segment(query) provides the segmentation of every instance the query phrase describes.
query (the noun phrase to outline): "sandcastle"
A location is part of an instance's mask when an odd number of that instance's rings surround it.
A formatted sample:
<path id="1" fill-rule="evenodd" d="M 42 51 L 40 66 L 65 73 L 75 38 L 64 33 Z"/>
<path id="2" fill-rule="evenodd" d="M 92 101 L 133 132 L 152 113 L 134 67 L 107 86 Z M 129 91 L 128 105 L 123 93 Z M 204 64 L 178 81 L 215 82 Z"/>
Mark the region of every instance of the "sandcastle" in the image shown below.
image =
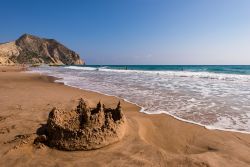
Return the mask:
<path id="1" fill-rule="evenodd" d="M 84 99 L 80 99 L 77 108 L 70 111 L 67 111 L 56 108 L 53 108 L 49 115 L 46 128 L 46 136 L 42 137 L 40 136 L 41 141 L 45 141 L 49 146 L 59 148 L 57 149 L 70 151 L 77 150 L 88 150 L 97 149 L 103 147 L 121 140 L 124 135 L 126 128 L 126 119 L 123 113 L 119 102 L 115 109 L 107 108 L 99 102 L 95 108 L 90 108 L 88 104 Z"/>

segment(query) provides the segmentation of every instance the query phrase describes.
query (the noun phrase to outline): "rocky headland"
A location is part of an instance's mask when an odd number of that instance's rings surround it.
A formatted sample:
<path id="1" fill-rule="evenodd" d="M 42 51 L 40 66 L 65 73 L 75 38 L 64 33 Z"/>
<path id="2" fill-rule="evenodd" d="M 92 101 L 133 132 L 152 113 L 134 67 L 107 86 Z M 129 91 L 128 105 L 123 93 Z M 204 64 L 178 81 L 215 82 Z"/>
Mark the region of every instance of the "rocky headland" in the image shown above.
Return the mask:
<path id="1" fill-rule="evenodd" d="M 33 35 L 25 34 L 18 38 L 16 41 L 0 44 L 0 65 L 9 65 L 24 64 L 39 65 L 43 64 L 56 65 L 81 65 L 86 63 L 80 58 L 81 57 L 77 53 L 69 49 L 57 41 L 53 39 L 51 39 L 41 38 Z"/>

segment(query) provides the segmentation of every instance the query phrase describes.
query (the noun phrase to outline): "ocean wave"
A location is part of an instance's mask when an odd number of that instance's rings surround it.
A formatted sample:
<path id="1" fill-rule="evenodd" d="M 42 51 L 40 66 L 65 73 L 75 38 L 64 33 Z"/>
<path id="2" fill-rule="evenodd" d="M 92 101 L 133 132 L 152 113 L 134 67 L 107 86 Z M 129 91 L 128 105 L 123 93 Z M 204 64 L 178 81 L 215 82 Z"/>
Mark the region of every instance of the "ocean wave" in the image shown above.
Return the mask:
<path id="1" fill-rule="evenodd" d="M 87 67 L 73 66 L 68 66 L 64 67 L 64 68 L 76 70 L 80 70 L 93 71 L 97 70 L 98 68 L 91 67 Z"/>
<path id="2" fill-rule="evenodd" d="M 175 77 L 189 77 L 194 78 L 213 79 L 230 81 L 239 81 L 250 82 L 250 75 L 235 74 L 217 73 L 212 72 L 188 71 L 156 71 L 138 70 L 134 70 L 114 69 L 110 69 L 106 66 L 104 67 L 84 67 L 70 66 L 66 66 L 68 67 L 63 67 L 65 68 L 75 70 L 94 71 L 110 72 L 125 73 L 140 73 L 149 74 L 166 76 Z"/>
<path id="3" fill-rule="evenodd" d="M 119 97 L 135 103 L 142 108 L 142 112 L 149 114 L 158 114 L 163 113 L 168 114 L 180 120 L 205 126 L 212 129 L 223 129 L 239 131 L 246 131 L 250 132 L 250 106 L 248 102 L 250 98 L 249 82 L 242 82 L 248 76 L 242 76 L 243 80 L 235 78 L 241 76 L 233 74 L 215 74 L 206 72 L 174 71 L 151 71 L 127 70 L 109 69 L 109 67 L 99 68 L 97 72 L 96 67 L 83 67 L 72 66 L 68 67 L 50 67 L 34 68 L 31 70 L 60 78 L 57 82 L 63 82 L 67 85 L 75 87 L 102 93 Z M 231 81 L 225 81 L 225 76 Z M 230 82 L 234 80 L 238 82 Z"/>

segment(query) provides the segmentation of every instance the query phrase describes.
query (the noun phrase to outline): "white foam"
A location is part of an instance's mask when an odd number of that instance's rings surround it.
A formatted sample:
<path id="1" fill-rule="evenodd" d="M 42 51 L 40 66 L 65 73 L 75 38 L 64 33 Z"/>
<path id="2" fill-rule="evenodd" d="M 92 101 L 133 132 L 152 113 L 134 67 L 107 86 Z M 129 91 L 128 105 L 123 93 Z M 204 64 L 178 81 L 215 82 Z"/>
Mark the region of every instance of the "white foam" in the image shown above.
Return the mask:
<path id="1" fill-rule="evenodd" d="M 139 107 L 140 109 L 141 107 L 140 112 L 151 115 L 156 114 L 166 114 L 180 121 L 181 121 L 192 124 L 204 127 L 205 128 L 211 130 L 218 130 L 232 132 L 242 133 L 246 134 L 250 134 L 250 132 L 244 131 L 242 131 L 230 129 L 219 128 L 219 127 L 209 125 L 205 125 L 192 121 L 184 119 L 183 119 L 172 114 L 166 111 L 155 111 L 154 113 L 150 112 L 147 112 L 144 107 L 141 106 L 136 103 L 130 101 L 124 98 L 121 98 L 117 96 L 104 93 L 99 91 L 88 89 L 83 89 L 79 87 L 75 86 L 73 86 L 64 81 L 62 80 L 64 79 L 59 79 L 54 82 L 56 82 L 63 83 L 68 86 L 79 89 L 87 91 L 89 91 L 101 94 L 112 97 L 115 97 L 119 99 L 122 99 L 127 102 L 135 105 Z"/>
<path id="2" fill-rule="evenodd" d="M 109 72 L 129 73 L 142 73 L 146 74 L 165 75 L 177 77 L 188 77 L 195 78 L 214 79 L 231 81 L 235 81 L 239 80 L 247 82 L 250 82 L 250 75 L 231 74 L 217 73 L 207 72 L 203 72 L 185 71 L 151 71 L 137 70 L 133 70 L 115 69 L 109 69 L 106 67 L 102 67 L 98 68 L 92 67 L 66 66 L 68 67 L 63 67 L 65 68 L 77 70 L 98 71 Z"/>
<path id="3" fill-rule="evenodd" d="M 150 115 L 157 114 L 166 114 L 178 120 L 192 124 L 201 126 L 207 129 L 212 130 L 219 130 L 224 131 L 235 132 L 247 134 L 250 134 L 250 132 L 246 131 L 242 131 L 231 129 L 220 128 L 215 126 L 208 125 L 204 125 L 196 122 L 184 119 L 183 119 L 172 114 L 168 112 L 164 111 L 159 111 L 152 113 L 148 112 L 147 113 L 143 107 L 140 112 L 142 112 Z"/>
<path id="4" fill-rule="evenodd" d="M 85 67 L 71 66 L 68 66 L 64 67 L 64 68 L 76 70 L 81 70 L 94 71 L 98 69 L 99 68 L 89 67 Z"/>
<path id="5" fill-rule="evenodd" d="M 99 68 L 99 71 L 93 70 L 97 68 L 86 70 L 86 66 L 81 69 L 74 70 L 75 66 L 69 69 L 64 67 L 51 68 L 53 67 L 36 69 L 38 72 L 57 77 L 63 78 L 55 82 L 64 82 L 66 85 L 113 96 L 124 99 L 129 102 L 133 101 L 137 106 L 141 107 L 141 112 L 149 114 L 156 114 L 165 113 L 183 121 L 200 125 L 210 129 L 215 129 L 240 132 L 249 133 L 250 129 L 250 121 L 241 122 L 241 120 L 249 119 L 249 111 L 242 108 L 246 104 L 243 100 L 248 101 L 250 97 L 246 92 L 249 92 L 249 83 L 245 83 L 240 80 L 236 80 L 232 84 L 230 80 L 225 82 L 221 79 L 215 80 L 204 80 L 199 77 L 181 77 L 178 75 L 170 75 L 165 71 L 158 75 L 152 71 L 115 70 Z M 171 74 L 176 72 L 169 71 Z M 81 70 L 87 71 L 82 73 Z M 219 120 L 216 122 L 216 118 Z"/>

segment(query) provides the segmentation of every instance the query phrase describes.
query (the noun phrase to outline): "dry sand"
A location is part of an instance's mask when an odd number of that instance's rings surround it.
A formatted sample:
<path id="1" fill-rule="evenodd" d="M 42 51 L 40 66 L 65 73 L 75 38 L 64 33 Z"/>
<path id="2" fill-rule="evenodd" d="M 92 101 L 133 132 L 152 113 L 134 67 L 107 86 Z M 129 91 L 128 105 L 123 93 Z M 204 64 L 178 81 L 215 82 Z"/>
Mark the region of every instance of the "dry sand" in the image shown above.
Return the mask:
<path id="1" fill-rule="evenodd" d="M 11 166 L 56 166 L 60 167 L 75 166 L 182 166 L 216 166 L 220 167 L 237 166 L 241 167 L 250 166 L 250 135 L 246 134 L 228 132 L 216 130 L 208 130 L 203 127 L 183 122 L 164 114 L 154 115 L 148 115 L 139 112 L 140 108 L 132 104 L 121 100 L 121 103 L 128 121 L 128 127 L 125 136 L 122 141 L 100 149 L 91 151 L 76 151 L 72 152 L 60 151 L 44 146 L 37 147 L 33 145 L 33 141 L 36 136 L 36 131 L 41 125 L 46 123 L 49 111 L 55 106 L 71 109 L 80 97 L 86 98 L 90 100 L 90 104 L 95 105 L 100 99 L 109 107 L 115 107 L 118 101 L 117 98 L 100 94 L 69 87 L 58 83 L 53 83 L 53 78 L 36 74 L 30 74 L 19 72 L 18 68 L 11 67 L 0 67 L 0 167 Z"/>

